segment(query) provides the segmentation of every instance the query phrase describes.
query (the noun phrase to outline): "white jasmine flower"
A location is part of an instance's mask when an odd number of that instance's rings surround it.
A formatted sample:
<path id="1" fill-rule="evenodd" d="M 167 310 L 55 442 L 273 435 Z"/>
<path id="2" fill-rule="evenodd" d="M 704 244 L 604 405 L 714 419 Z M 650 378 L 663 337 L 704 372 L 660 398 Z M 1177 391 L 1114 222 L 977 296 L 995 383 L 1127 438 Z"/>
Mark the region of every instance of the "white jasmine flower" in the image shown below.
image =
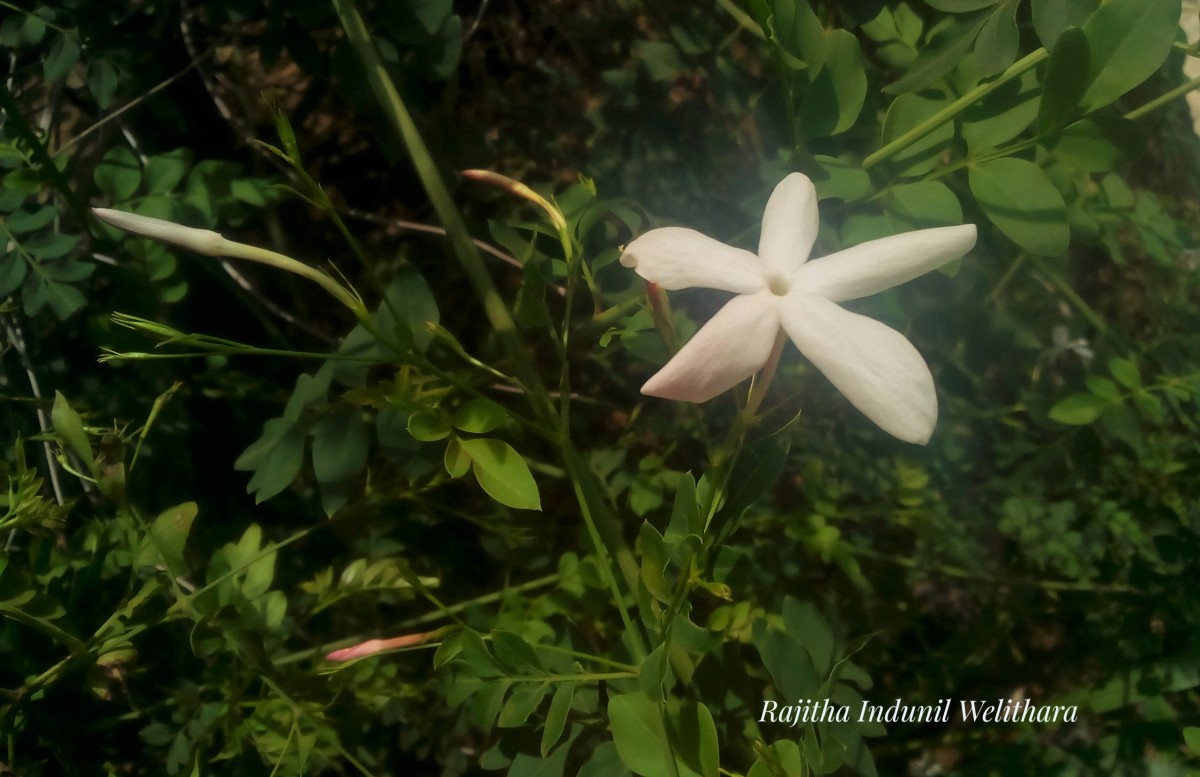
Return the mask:
<path id="1" fill-rule="evenodd" d="M 845 310 L 836 303 L 868 296 L 919 276 L 967 253 L 977 241 L 974 224 L 921 230 L 875 240 L 809 262 L 807 258 L 817 236 L 819 222 L 815 187 L 806 176 L 793 172 L 776 187 L 764 211 L 758 254 L 726 245 L 690 229 L 672 227 L 652 230 L 631 242 L 620 259 L 623 265 L 666 290 L 700 287 L 737 293 L 641 390 L 651 396 L 701 403 L 737 385 L 766 365 L 780 327 L 800 350 L 854 406 L 887 432 L 902 440 L 924 445 L 931 436 L 937 417 L 937 398 L 931 374 L 922 357 L 903 335 L 872 319 Z"/>
<path id="2" fill-rule="evenodd" d="M 1051 353 L 1053 358 L 1069 351 L 1073 352 L 1085 362 L 1091 361 L 1095 357 L 1095 353 L 1091 348 L 1087 339 L 1082 337 L 1071 339 L 1068 328 L 1064 325 L 1056 325 L 1052 330 L 1051 336 L 1052 340 L 1052 346 Z"/>

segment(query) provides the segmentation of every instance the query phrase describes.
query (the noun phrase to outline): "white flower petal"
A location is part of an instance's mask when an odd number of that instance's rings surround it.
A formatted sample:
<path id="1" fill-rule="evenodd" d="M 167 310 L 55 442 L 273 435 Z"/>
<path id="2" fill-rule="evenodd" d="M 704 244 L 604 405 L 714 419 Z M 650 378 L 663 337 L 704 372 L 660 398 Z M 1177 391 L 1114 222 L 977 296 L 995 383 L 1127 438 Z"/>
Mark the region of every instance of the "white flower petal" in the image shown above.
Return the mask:
<path id="1" fill-rule="evenodd" d="M 792 173 L 779 183 L 769 199 L 763 216 L 758 255 L 769 271 L 782 279 L 790 279 L 806 261 L 818 234 L 819 222 L 816 191 L 810 179 L 800 173 Z"/>
<path id="2" fill-rule="evenodd" d="M 697 287 L 723 290 L 741 294 L 758 292 L 765 287 L 762 266 L 757 257 L 749 251 L 731 247 L 691 229 L 670 227 L 652 230 L 640 236 L 627 246 L 620 259 L 623 265 L 634 269 L 641 277 L 667 290 Z"/>
<path id="3" fill-rule="evenodd" d="M 735 297 L 701 328 L 675 356 L 642 387 L 642 393 L 652 396 L 698 403 L 707 401 L 738 384 L 763 367 L 772 350 L 779 327 L 777 308 L 780 298 L 768 292 Z"/>
<path id="4" fill-rule="evenodd" d="M 792 287 L 804 294 L 818 296 L 837 302 L 871 295 L 913 279 L 965 254 L 975 245 L 977 228 L 970 224 L 914 231 L 870 241 L 807 263 L 795 276 Z"/>
<path id="5" fill-rule="evenodd" d="M 925 445 L 932 434 L 937 416 L 937 399 L 932 376 L 923 358 L 904 336 L 880 322 L 846 310 L 823 298 L 795 292 L 781 299 L 779 314 L 782 326 L 802 353 L 816 366 L 851 403 L 885 431 L 904 441 Z"/>

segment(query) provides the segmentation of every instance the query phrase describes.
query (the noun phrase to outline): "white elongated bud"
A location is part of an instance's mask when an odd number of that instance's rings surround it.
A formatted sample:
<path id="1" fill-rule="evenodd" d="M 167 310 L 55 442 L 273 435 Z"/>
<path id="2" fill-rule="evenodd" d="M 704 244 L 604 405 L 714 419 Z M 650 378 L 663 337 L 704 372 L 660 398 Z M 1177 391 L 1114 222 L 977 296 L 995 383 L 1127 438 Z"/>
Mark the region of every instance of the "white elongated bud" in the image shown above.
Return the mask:
<path id="1" fill-rule="evenodd" d="M 211 256 L 219 256 L 226 255 L 228 241 L 219 234 L 213 231 L 183 226 L 164 220 L 106 208 L 92 208 L 97 217 L 116 228 L 155 240 L 180 246 L 201 254 Z"/>
<path id="2" fill-rule="evenodd" d="M 361 318 L 367 314 L 363 302 L 354 291 L 344 286 L 324 272 L 277 252 L 229 240 L 214 231 L 183 226 L 165 220 L 104 208 L 92 208 L 96 216 L 114 227 L 151 239 L 179 246 L 203 255 L 240 259 L 267 265 L 302 276 L 317 284 Z"/>

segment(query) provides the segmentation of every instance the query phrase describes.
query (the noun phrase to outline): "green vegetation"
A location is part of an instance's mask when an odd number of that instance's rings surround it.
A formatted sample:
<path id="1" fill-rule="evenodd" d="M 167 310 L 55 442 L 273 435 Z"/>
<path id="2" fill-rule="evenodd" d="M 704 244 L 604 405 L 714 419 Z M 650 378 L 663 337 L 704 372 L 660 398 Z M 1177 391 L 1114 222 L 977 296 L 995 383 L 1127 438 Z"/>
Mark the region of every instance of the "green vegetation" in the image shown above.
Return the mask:
<path id="1" fill-rule="evenodd" d="M 505 774 L 670 777 L 858 775 L 1190 775 L 1200 770 L 1200 333 L 1200 147 L 1182 96 L 1190 90 L 1179 0 L 634 0 L 522 3 L 511 0 L 203 0 L 191 3 L 0 0 L 0 320 L 4 445 L 0 499 L 0 771 L 17 775 Z M 706 290 L 661 291 L 620 263 L 623 247 L 656 226 L 684 226 L 754 252 L 767 196 L 792 171 L 810 177 L 822 202 L 815 257 L 909 230 L 976 223 L 979 242 L 961 262 L 847 306 L 901 332 L 930 364 L 941 410 L 928 446 L 894 440 L 857 410 L 789 343 L 774 373 L 697 406 L 642 396 L 638 389 L 730 296 Z M 1078 707 L 1076 723 L 858 722 L 858 708 L 1006 700 Z M 152 242 L 95 217 L 93 206 L 217 232 L 227 241 Z M 848 721 L 760 722 L 765 699 L 783 706 L 825 700 L 852 711 Z"/>

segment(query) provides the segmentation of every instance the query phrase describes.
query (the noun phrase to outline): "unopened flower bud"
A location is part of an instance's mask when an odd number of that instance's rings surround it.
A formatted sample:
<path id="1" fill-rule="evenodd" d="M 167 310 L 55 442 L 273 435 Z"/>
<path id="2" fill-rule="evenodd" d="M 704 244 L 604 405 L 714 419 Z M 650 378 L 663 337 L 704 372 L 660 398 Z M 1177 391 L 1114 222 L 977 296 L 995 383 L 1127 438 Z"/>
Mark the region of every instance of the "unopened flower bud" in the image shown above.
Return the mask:
<path id="1" fill-rule="evenodd" d="M 98 218 L 119 229 L 152 239 L 180 246 L 204 255 L 217 256 L 225 255 L 228 241 L 215 231 L 187 227 L 164 220 L 112 209 L 92 208 Z"/>

